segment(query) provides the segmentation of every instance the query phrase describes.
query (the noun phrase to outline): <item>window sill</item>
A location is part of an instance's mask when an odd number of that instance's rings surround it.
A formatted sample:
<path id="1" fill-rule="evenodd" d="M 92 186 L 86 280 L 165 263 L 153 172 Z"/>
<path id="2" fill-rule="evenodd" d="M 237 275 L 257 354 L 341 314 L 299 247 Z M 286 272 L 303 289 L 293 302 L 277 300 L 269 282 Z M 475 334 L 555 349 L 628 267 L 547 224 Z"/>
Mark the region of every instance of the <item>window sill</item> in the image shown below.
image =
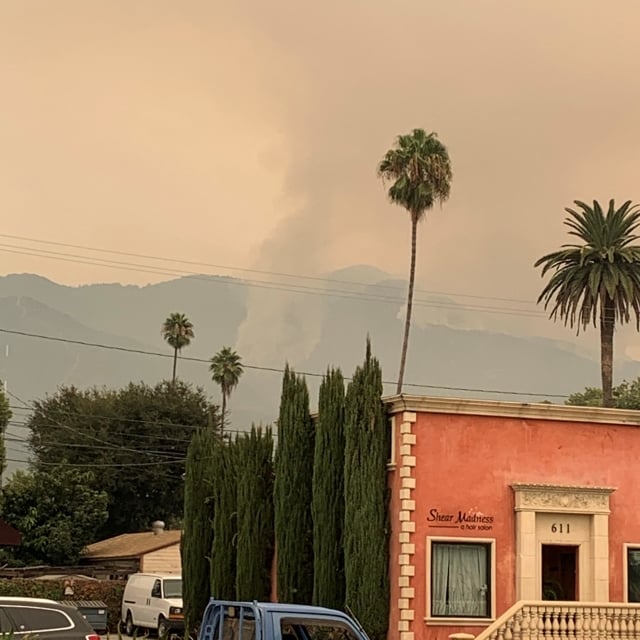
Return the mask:
<path id="1" fill-rule="evenodd" d="M 488 626 L 494 622 L 496 618 L 453 618 L 455 617 L 447 618 L 431 618 L 425 617 L 424 621 L 427 626 L 454 626 L 458 627 L 463 626 Z"/>

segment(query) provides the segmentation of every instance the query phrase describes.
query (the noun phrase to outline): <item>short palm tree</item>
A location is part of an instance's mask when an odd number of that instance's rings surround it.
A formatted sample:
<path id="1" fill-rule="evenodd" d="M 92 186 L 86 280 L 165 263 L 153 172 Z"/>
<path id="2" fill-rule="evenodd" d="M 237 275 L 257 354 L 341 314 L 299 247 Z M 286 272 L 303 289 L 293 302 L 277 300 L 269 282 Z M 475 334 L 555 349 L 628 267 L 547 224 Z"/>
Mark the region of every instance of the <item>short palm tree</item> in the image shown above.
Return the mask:
<path id="1" fill-rule="evenodd" d="M 236 388 L 243 373 L 243 368 L 240 355 L 229 347 L 224 347 L 211 358 L 209 369 L 212 374 L 212 380 L 221 387 L 222 399 L 222 424 L 221 431 L 224 432 L 224 426 L 228 399 L 232 391 Z"/>
<path id="2" fill-rule="evenodd" d="M 189 345 L 194 337 L 194 332 L 193 325 L 185 315 L 180 313 L 172 313 L 164 322 L 162 326 L 161 332 L 164 339 L 174 350 L 173 365 L 172 382 L 175 382 L 178 353 L 185 347 Z"/>
<path id="3" fill-rule="evenodd" d="M 555 320 L 559 318 L 572 327 L 577 324 L 578 333 L 592 322 L 595 327 L 599 319 L 601 351 L 602 404 L 606 407 L 613 407 L 613 342 L 615 323 L 625 324 L 635 315 L 636 326 L 640 331 L 640 246 L 633 244 L 638 238 L 635 232 L 640 224 L 640 209 L 629 200 L 617 209 L 612 199 L 606 212 L 596 200 L 592 206 L 575 200 L 576 209 L 566 208 L 568 215 L 564 223 L 570 229 L 569 234 L 579 239 L 580 244 L 563 244 L 561 249 L 542 257 L 535 263 L 536 267 L 542 266 L 542 277 L 551 272 L 551 277 L 538 298 L 538 303 L 543 302 L 546 310 L 552 304 L 550 317 Z"/>
<path id="4" fill-rule="evenodd" d="M 395 204 L 402 206 L 409 212 L 411 221 L 411 258 L 404 334 L 397 387 L 397 393 L 401 393 L 405 369 L 411 321 L 416 261 L 417 229 L 419 223 L 436 202 L 442 203 L 449 197 L 452 174 L 451 163 L 447 149 L 435 133 L 427 133 L 422 129 L 414 129 L 411 134 L 398 136 L 394 147 L 387 152 L 378 166 L 378 175 L 385 181 L 392 182 L 388 190 L 389 199 Z"/>

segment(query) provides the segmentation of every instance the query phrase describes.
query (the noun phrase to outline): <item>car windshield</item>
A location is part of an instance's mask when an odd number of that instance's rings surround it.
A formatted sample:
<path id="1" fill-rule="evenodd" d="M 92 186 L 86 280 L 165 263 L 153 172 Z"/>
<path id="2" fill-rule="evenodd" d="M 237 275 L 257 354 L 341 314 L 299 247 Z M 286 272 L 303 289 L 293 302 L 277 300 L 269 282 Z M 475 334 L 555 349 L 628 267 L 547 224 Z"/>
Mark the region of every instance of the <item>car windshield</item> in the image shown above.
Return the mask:
<path id="1" fill-rule="evenodd" d="M 182 580 L 178 578 L 174 579 L 164 579 L 164 598 L 182 598 Z"/>

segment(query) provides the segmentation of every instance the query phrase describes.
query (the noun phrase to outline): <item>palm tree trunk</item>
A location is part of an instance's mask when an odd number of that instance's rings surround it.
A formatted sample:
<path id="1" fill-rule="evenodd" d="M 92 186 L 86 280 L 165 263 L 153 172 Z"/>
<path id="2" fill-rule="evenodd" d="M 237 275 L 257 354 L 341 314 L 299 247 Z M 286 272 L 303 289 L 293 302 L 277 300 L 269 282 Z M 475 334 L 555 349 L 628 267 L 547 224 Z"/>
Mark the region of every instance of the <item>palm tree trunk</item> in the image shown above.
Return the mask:
<path id="1" fill-rule="evenodd" d="M 223 390 L 222 395 L 222 407 L 221 428 L 221 437 L 224 433 L 224 430 L 226 414 L 226 394 Z"/>
<path id="2" fill-rule="evenodd" d="M 178 347 L 174 348 L 173 368 L 172 377 L 172 383 L 175 383 L 176 377 L 177 359 L 178 351 Z"/>
<path id="3" fill-rule="evenodd" d="M 613 407 L 613 342 L 615 318 L 615 314 L 613 301 L 605 294 L 600 317 L 601 353 L 602 398 L 602 407 Z"/>
<path id="4" fill-rule="evenodd" d="M 416 261 L 417 232 L 418 218 L 412 212 L 411 217 L 412 228 L 411 243 L 411 258 L 409 283 L 406 312 L 404 334 L 401 357 L 397 387 L 396 393 L 401 394 L 404 376 L 408 346 L 411 321 Z"/>

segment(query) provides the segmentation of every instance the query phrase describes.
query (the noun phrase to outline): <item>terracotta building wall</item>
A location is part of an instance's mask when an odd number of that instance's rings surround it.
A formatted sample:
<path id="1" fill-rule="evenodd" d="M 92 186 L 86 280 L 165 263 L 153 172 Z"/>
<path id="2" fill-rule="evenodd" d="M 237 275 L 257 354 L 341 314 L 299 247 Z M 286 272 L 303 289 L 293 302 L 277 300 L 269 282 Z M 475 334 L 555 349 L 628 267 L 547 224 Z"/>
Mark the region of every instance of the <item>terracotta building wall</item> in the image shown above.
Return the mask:
<path id="1" fill-rule="evenodd" d="M 392 594 L 389 638 L 401 638 L 398 628 L 401 566 L 398 559 L 402 551 L 399 535 L 401 528 L 400 473 L 401 447 L 415 459 L 415 488 L 411 492 L 412 520 L 415 524 L 415 533 L 410 538 L 416 549 L 410 560 L 416 569 L 412 581 L 414 596 L 411 602 L 414 619 L 410 627 L 416 639 L 447 638 L 450 633 L 464 631 L 477 635 L 483 627 L 426 626 L 427 536 L 483 537 L 496 539 L 496 612 L 498 616 L 515 602 L 515 523 L 513 483 L 535 483 L 616 487 L 610 498 L 609 536 L 610 596 L 611 601 L 623 601 L 623 543 L 640 543 L 640 514 L 638 492 L 640 484 L 640 428 L 635 426 L 565 422 L 553 420 L 427 413 L 417 413 L 411 428 L 410 450 L 400 428 L 403 413 L 396 416 L 395 434 L 396 466 L 389 476 L 392 492 L 391 517 L 392 524 L 390 566 Z M 479 512 L 494 519 L 490 530 L 451 528 L 451 523 L 429 522 L 433 509 L 444 515 L 465 512 Z"/>

